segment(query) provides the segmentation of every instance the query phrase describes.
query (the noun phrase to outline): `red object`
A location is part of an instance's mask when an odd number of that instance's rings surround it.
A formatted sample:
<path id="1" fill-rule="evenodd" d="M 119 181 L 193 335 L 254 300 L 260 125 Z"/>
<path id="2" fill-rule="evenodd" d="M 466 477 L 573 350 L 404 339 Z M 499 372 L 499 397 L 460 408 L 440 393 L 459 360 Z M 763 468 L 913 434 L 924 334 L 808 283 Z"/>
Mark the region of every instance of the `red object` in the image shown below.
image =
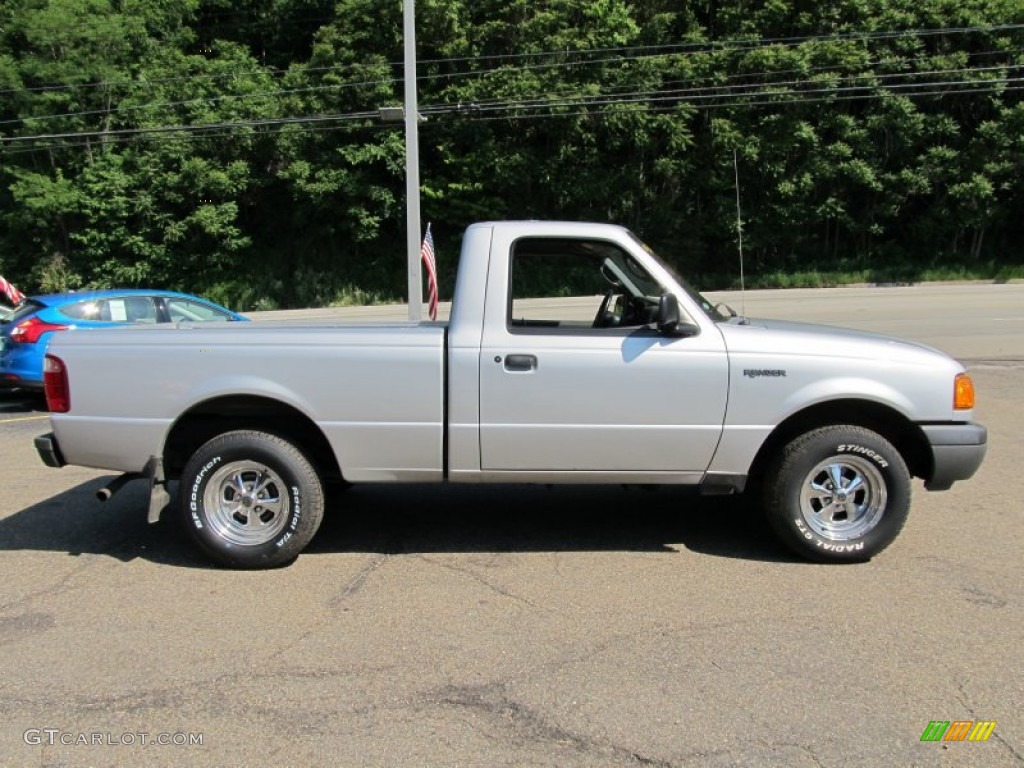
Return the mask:
<path id="1" fill-rule="evenodd" d="M 8 299 L 12 305 L 16 305 L 25 300 L 25 296 L 16 287 L 1 276 L 0 277 L 0 293 Z"/>
<path id="2" fill-rule="evenodd" d="M 30 317 L 15 326 L 10 333 L 11 340 L 18 343 L 26 343 L 33 344 L 37 342 L 42 334 L 48 332 L 65 330 L 69 327 L 67 325 L 48 323 L 36 317 Z"/>
<path id="3" fill-rule="evenodd" d="M 67 413 L 71 408 L 69 383 L 66 366 L 61 359 L 53 355 L 47 354 L 44 360 L 43 373 L 45 394 L 48 408 L 51 413 Z"/>
<path id="4" fill-rule="evenodd" d="M 428 280 L 428 302 L 429 316 L 432 321 L 437 319 L 438 303 L 438 289 L 434 246 L 430 223 L 428 224 L 421 248 L 421 258 L 426 267 Z"/>

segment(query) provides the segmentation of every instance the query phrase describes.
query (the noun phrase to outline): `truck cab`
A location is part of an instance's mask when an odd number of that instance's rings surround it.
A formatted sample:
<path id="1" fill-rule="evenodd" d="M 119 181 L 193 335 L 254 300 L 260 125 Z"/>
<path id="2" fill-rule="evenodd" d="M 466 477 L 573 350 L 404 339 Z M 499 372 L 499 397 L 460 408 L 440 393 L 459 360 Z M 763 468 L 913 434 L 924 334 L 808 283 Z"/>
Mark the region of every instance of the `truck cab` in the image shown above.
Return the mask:
<path id="1" fill-rule="evenodd" d="M 722 431 L 728 392 L 729 364 L 722 335 L 711 318 L 673 276 L 628 230 L 614 226 L 530 222 L 522 227 L 475 225 L 466 234 L 449 331 L 449 468 L 451 480 L 607 482 L 613 472 L 619 482 L 700 483 L 712 459 Z M 678 305 L 682 315 L 673 329 L 658 328 L 659 303 L 667 293 Z"/>

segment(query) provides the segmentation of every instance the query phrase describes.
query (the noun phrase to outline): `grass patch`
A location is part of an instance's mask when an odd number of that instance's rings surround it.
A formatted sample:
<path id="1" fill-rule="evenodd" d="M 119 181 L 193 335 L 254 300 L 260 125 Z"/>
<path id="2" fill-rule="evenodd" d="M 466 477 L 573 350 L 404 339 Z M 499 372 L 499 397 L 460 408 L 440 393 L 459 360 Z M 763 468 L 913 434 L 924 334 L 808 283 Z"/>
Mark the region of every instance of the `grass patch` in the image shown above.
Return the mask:
<path id="1" fill-rule="evenodd" d="M 363 306 L 368 305 L 404 303 L 406 299 L 397 297 L 381 291 L 371 290 L 366 290 L 351 284 L 346 284 L 335 291 L 329 306 L 336 307 Z"/>
<path id="2" fill-rule="evenodd" d="M 761 274 L 747 274 L 746 279 L 746 288 L 755 289 L 822 288 L 856 284 L 914 284 L 924 282 L 943 282 L 969 280 L 986 280 L 996 282 L 1024 279 L 1024 265 L 988 264 L 969 265 L 958 265 L 919 267 L 908 265 L 898 265 L 865 269 L 828 271 L 814 270 L 790 272 L 778 271 Z M 740 286 L 738 275 L 713 274 L 701 276 L 694 281 L 703 290 L 738 290 Z"/>

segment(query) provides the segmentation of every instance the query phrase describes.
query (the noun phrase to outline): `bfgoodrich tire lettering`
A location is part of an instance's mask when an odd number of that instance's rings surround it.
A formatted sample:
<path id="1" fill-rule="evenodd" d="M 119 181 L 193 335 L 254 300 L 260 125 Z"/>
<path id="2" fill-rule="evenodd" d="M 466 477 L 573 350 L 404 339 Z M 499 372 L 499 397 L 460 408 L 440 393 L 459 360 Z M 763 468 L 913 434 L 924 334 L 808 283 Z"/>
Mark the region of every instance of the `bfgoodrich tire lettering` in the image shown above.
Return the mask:
<path id="1" fill-rule="evenodd" d="M 768 470 L 764 484 L 765 506 L 770 524 L 783 541 L 797 553 L 809 559 L 824 562 L 859 562 L 868 560 L 889 545 L 902 529 L 908 513 L 910 497 L 910 476 L 902 457 L 890 443 L 875 432 L 857 426 L 830 426 L 811 431 L 793 440 Z"/>
<path id="2" fill-rule="evenodd" d="M 269 568 L 292 562 L 317 532 L 323 516 L 324 494 L 317 472 L 302 452 L 290 442 L 274 435 L 256 431 L 232 431 L 211 439 L 192 456 L 184 470 L 180 486 L 182 518 L 188 533 L 204 552 L 219 563 L 237 568 Z"/>

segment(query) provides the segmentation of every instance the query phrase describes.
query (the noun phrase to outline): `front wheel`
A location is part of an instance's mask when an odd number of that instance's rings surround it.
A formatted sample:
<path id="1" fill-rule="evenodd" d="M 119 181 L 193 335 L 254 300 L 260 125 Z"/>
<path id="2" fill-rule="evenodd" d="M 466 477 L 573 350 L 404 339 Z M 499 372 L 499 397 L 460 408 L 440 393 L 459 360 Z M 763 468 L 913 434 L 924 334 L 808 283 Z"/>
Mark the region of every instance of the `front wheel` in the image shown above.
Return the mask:
<path id="1" fill-rule="evenodd" d="M 816 429 L 792 440 L 769 469 L 764 482 L 765 506 L 770 525 L 789 547 L 806 558 L 822 562 L 862 562 L 870 559 L 888 546 L 902 529 L 909 511 L 910 476 L 903 458 L 889 442 L 875 432 L 857 426 L 832 426 Z"/>
<path id="2" fill-rule="evenodd" d="M 205 443 L 190 459 L 182 475 L 180 487 L 183 522 L 191 537 L 213 560 L 230 567 L 251 569 L 276 567 L 293 561 L 315 535 L 323 518 L 324 494 L 318 474 L 304 454 L 290 442 L 274 435 L 256 431 L 240 430 L 222 434 Z"/>

